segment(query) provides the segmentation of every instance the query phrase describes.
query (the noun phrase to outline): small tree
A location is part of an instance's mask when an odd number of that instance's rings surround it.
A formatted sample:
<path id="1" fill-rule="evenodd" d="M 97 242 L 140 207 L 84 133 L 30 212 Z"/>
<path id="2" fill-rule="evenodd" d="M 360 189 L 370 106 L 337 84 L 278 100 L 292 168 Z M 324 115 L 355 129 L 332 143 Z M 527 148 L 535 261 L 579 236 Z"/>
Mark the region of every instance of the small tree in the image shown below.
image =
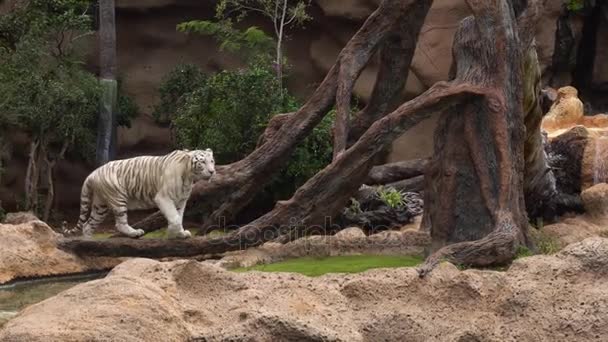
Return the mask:
<path id="1" fill-rule="evenodd" d="M 17 7 L 9 14 L 0 18 L 0 26 L 13 28 L 4 37 L 0 51 L 0 99 L 0 113 L 7 113 L 15 119 L 10 123 L 30 136 L 29 158 L 25 183 L 25 201 L 27 210 L 33 210 L 46 221 L 49 217 L 54 197 L 53 171 L 57 161 L 63 159 L 70 148 L 75 146 L 77 140 L 79 150 L 86 150 L 94 140 L 93 131 L 100 90 L 95 77 L 82 69 L 82 57 L 77 54 L 74 47 L 78 39 L 88 34 L 91 19 L 85 14 L 89 3 L 81 0 L 32 0 Z M 46 196 L 41 206 L 39 195 L 45 188 Z"/>
<path id="2" fill-rule="evenodd" d="M 277 77 L 281 85 L 279 89 L 282 97 L 283 89 L 282 84 L 284 64 L 283 49 L 283 43 L 287 37 L 287 30 L 295 26 L 301 25 L 312 19 L 307 12 L 307 8 L 310 4 L 310 0 L 219 0 L 216 7 L 216 18 L 219 22 L 203 21 L 192 21 L 181 24 L 177 28 L 183 31 L 190 31 L 215 36 L 222 42 L 222 47 L 237 47 L 244 42 L 253 42 L 260 46 L 266 41 L 257 28 L 252 27 L 240 34 L 233 27 L 234 23 L 239 22 L 249 14 L 254 13 L 261 14 L 272 22 L 276 41 L 274 62 Z"/>

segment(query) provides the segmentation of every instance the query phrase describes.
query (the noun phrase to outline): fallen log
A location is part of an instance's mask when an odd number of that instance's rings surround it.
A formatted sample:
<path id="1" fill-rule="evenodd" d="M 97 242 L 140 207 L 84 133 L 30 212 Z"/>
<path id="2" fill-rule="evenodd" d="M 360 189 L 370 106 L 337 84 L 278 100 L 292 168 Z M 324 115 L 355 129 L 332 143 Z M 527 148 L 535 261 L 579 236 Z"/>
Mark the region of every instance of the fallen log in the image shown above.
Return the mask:
<path id="1" fill-rule="evenodd" d="M 196 237 L 188 239 L 176 239 L 172 240 L 158 239 L 142 239 L 122 238 L 123 237 L 101 240 L 89 240 L 77 238 L 65 239 L 61 240 L 58 244 L 58 248 L 79 255 L 93 256 L 126 257 L 161 258 L 170 257 L 187 257 L 222 253 L 228 250 L 233 250 L 238 249 L 238 241 L 233 241 L 223 238 L 217 238 L 213 239 L 201 237 Z M 225 248 L 234 244 L 235 248 Z"/>
<path id="2" fill-rule="evenodd" d="M 415 159 L 386 164 L 373 167 L 369 174 L 365 184 L 369 185 L 384 184 L 391 183 L 423 175 L 426 167 L 428 163 L 428 159 Z"/>

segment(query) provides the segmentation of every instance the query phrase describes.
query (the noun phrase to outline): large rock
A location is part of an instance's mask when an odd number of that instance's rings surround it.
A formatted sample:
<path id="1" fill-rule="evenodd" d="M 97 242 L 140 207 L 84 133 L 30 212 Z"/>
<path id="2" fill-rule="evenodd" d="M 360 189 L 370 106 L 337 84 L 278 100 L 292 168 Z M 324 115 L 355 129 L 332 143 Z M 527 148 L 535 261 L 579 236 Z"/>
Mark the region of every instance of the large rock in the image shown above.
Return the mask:
<path id="1" fill-rule="evenodd" d="M 134 259 L 119 265 L 105 278 L 76 286 L 56 296 L 26 308 L 0 331 L 1 341 L 187 341 L 431 341 L 598 341 L 608 335 L 608 289 L 604 285 L 608 280 L 608 239 L 593 238 L 570 246 L 555 256 L 535 256 L 516 260 L 507 272 L 471 270 L 461 271 L 449 263 L 443 263 L 425 279 L 420 279 L 414 268 L 378 269 L 352 275 L 327 275 L 315 278 L 292 274 L 250 272 L 234 273 L 213 265 L 191 261 L 158 262 L 145 259 Z"/>
<path id="2" fill-rule="evenodd" d="M 590 187 L 582 191 L 581 197 L 585 211 L 582 215 L 564 217 L 557 223 L 544 226 L 540 234 L 541 238 L 538 244 L 552 244 L 554 249 L 562 248 L 571 244 L 579 242 L 589 238 L 601 236 L 608 237 L 608 184 L 601 183 Z"/>
<path id="3" fill-rule="evenodd" d="M 39 220 L 35 215 L 34 213 L 30 211 L 25 211 L 27 212 L 12 212 L 7 214 L 2 223 L 15 225 L 27 223 L 33 221 Z"/>
<path id="4" fill-rule="evenodd" d="M 112 267 L 126 259 L 94 258 L 82 259 L 56 248 L 56 244 L 60 236 L 42 221 L 34 220 L 18 225 L 0 224 L 0 284 L 19 278 L 69 274 L 98 270 L 104 270 Z"/>

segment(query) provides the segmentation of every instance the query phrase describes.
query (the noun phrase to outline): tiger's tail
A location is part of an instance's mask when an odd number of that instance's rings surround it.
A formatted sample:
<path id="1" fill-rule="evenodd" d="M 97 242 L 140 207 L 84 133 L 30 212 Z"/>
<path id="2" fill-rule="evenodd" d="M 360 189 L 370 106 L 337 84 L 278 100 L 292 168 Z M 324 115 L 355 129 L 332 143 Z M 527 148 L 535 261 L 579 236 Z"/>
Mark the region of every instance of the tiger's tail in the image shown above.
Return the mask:
<path id="1" fill-rule="evenodd" d="M 79 219 L 74 229 L 67 233 L 74 233 L 82 230 L 84 226 L 88 219 L 91 207 L 91 203 L 93 199 L 91 186 L 90 185 L 90 177 L 87 177 L 84 182 L 81 190 L 80 203 L 80 212 Z"/>

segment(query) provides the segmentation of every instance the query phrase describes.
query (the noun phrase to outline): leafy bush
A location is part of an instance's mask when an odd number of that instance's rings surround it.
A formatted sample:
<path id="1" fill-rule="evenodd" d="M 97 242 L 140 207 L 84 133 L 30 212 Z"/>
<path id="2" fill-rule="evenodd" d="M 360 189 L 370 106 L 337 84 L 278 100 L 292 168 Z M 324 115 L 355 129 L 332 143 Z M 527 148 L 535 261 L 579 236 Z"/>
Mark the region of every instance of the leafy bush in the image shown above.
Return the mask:
<path id="1" fill-rule="evenodd" d="M 281 97 L 279 83 L 272 69 L 258 64 L 251 64 L 248 68 L 234 71 L 224 71 L 206 77 L 195 65 L 180 65 L 169 73 L 161 87 L 161 103 L 156 107 L 160 117 L 164 113 L 175 113 L 170 115 L 175 137 L 175 143 L 182 148 L 212 148 L 218 164 L 225 164 L 241 159 L 254 150 L 258 140 L 272 116 L 281 113 L 295 111 L 299 106 L 295 99 L 287 94 Z M 275 199 L 287 196 L 331 161 L 332 148 L 331 141 L 331 127 L 334 113 L 329 113 L 307 138 L 302 141 L 294 152 L 287 166 L 282 170 L 266 190 Z"/>
<path id="2" fill-rule="evenodd" d="M 172 123 L 175 129 L 176 142 L 179 146 L 194 148 L 209 147 L 213 149 L 218 163 L 227 163 L 240 159 L 245 156 L 255 148 L 259 136 L 263 131 L 269 119 L 274 114 L 293 109 L 291 99 L 282 101 L 279 94 L 277 80 L 269 69 L 258 66 L 252 66 L 246 69 L 234 71 L 222 71 L 199 83 L 195 90 L 184 96 L 183 103 L 178 105 L 176 115 Z"/>
<path id="3" fill-rule="evenodd" d="M 567 9 L 572 12 L 578 12 L 584 9 L 585 6 L 584 1 L 585 0 L 568 0 L 567 4 L 566 5 Z"/>
<path id="4" fill-rule="evenodd" d="M 173 69 L 169 74 L 164 77 L 159 89 L 160 97 L 160 104 L 154 107 L 153 116 L 158 123 L 163 124 L 168 124 L 175 116 L 178 106 L 183 98 L 195 90 L 205 85 L 206 77 L 200 69 L 196 65 L 188 64 L 180 64 Z"/>

